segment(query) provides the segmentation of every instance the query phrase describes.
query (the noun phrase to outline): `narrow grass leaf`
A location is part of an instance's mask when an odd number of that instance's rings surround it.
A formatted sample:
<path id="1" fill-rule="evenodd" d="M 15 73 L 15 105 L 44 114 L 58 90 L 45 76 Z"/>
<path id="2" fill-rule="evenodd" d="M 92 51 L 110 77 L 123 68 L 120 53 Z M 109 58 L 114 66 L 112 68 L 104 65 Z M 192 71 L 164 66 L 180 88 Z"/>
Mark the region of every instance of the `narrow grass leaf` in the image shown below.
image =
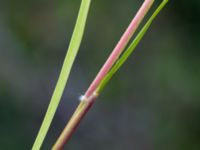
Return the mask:
<path id="1" fill-rule="evenodd" d="M 59 78 L 54 91 L 49 105 L 42 124 L 32 148 L 32 150 L 39 150 L 42 145 L 42 144 L 50 126 L 53 119 L 55 113 L 59 104 L 61 98 L 68 79 L 71 69 L 75 59 L 80 46 L 80 45 L 83 35 L 88 14 L 89 9 L 91 1 L 92 0 L 82 0 L 78 15 L 78 16 L 74 30 L 69 46 L 68 51 L 63 64 Z"/>
<path id="2" fill-rule="evenodd" d="M 166 4 L 167 4 L 168 0 L 163 0 L 163 1 L 158 7 L 141 30 L 133 41 L 130 45 L 125 51 L 122 55 L 114 65 L 102 81 L 100 85 L 98 87 L 96 91 L 98 93 L 100 93 L 104 88 L 113 76 L 121 67 L 125 62 L 130 55 L 132 54 L 136 47 L 139 43 L 152 23 L 153 21 L 156 17 Z"/>

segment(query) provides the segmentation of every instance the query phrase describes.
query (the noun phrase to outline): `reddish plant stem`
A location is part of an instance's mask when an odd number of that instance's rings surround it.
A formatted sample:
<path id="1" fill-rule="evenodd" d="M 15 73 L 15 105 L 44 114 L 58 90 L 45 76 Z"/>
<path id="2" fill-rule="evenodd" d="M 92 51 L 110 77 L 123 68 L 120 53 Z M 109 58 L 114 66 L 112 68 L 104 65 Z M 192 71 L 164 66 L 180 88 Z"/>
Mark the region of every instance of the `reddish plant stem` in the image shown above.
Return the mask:
<path id="1" fill-rule="evenodd" d="M 106 75 L 118 58 L 123 51 L 126 46 L 133 35 L 141 22 L 150 8 L 154 1 L 155 0 L 145 0 L 141 7 L 124 33 L 114 49 L 103 66 L 99 72 L 96 77 L 91 84 L 85 94 L 86 97 L 88 97 L 94 93 L 100 83 Z"/>
<path id="2" fill-rule="evenodd" d="M 134 33 L 150 8 L 154 1 L 155 0 L 145 0 L 141 7 L 132 21 L 125 32 L 105 63 L 90 86 L 89 87 L 84 96 L 82 100 L 71 118 L 69 122 L 65 128 L 55 144 L 52 149 L 55 150 L 62 150 L 64 146 L 68 141 L 78 126 L 80 122 L 88 111 L 96 99 L 98 95 L 98 93 L 96 93 L 96 89 L 97 89 L 99 85 L 118 58 L 123 51 L 126 46 Z"/>

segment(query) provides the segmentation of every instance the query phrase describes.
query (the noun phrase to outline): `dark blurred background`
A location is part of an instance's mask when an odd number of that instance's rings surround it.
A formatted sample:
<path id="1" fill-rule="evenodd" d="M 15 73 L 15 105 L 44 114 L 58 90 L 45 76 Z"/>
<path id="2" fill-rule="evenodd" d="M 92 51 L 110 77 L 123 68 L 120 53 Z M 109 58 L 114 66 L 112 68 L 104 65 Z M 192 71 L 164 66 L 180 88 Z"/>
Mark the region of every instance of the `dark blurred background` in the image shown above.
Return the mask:
<path id="1" fill-rule="evenodd" d="M 134 53 L 122 68 L 114 77 L 99 98 L 70 141 L 65 147 L 69 150 L 185 150 L 200 150 L 200 46 L 200 0 L 171 0 L 167 6 L 158 16 Z M 0 150 L 26 150 L 31 148 L 44 116 L 58 77 L 72 33 L 81 0 L 0 0 L 0 125 Z M 68 83 L 54 120 L 43 145 L 42 149 L 49 149 L 58 137 L 78 103 L 78 98 L 87 88 L 91 82 L 140 6 L 143 1 L 137 0 L 93 0 L 82 44 Z M 162 2 L 158 0 L 155 5 Z"/>

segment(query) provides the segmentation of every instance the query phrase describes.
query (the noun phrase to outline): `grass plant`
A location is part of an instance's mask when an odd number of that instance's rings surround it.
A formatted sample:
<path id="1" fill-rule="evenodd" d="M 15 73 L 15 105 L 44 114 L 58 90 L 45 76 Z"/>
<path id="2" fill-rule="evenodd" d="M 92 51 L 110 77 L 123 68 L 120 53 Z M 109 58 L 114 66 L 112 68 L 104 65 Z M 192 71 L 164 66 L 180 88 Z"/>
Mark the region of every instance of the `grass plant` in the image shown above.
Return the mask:
<path id="1" fill-rule="evenodd" d="M 121 67 L 133 52 L 143 37 L 155 18 L 166 4 L 169 0 L 163 0 L 163 1 L 148 20 L 136 37 L 131 43 L 125 51 L 124 50 L 129 41 L 134 33 L 138 27 L 153 3 L 153 0 L 145 0 L 143 4 L 123 35 L 118 43 L 97 75 L 89 87 L 84 96 L 81 96 L 80 101 L 80 103 L 63 131 L 55 144 L 52 149 L 55 150 L 60 150 L 64 148 L 64 146 L 68 141 L 78 126 L 82 119 L 86 114 L 96 99 L 113 76 Z"/>
<path id="2" fill-rule="evenodd" d="M 154 0 L 144 0 L 142 5 L 115 47 L 95 78 L 85 93 L 80 99 L 80 103 L 66 126 L 63 131 L 54 145 L 52 149 L 55 150 L 61 150 L 71 137 L 81 121 L 104 88 L 108 83 L 111 79 L 126 61 L 128 58 L 134 51 L 136 47 L 139 43 L 152 23 L 155 18 L 166 4 L 169 0 L 163 0 L 161 4 L 157 8 L 149 19 L 139 32 L 133 41 L 130 43 L 132 37 L 136 31 L 153 4 Z M 68 79 L 71 69 L 79 49 L 83 35 L 87 18 L 91 0 L 82 0 L 77 20 L 71 40 L 69 46 L 68 51 L 63 64 L 60 75 L 53 94 L 45 116 L 42 124 L 37 136 L 34 144 L 31 150 L 39 150 L 41 147 L 53 119 L 55 113 L 58 106 Z"/>

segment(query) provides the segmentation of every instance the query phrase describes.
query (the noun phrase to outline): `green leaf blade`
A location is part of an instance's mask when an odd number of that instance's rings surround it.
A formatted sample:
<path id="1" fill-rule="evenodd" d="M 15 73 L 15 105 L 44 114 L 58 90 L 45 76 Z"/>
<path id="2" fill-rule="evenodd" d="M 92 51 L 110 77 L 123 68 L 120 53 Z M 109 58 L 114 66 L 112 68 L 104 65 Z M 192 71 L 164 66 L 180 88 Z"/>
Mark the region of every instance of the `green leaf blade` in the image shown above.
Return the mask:
<path id="1" fill-rule="evenodd" d="M 41 147 L 46 135 L 48 131 L 56 111 L 63 93 L 65 87 L 67 83 L 71 69 L 79 49 L 82 39 L 85 27 L 91 0 L 82 0 L 78 15 L 78 16 L 74 30 L 69 46 L 61 71 L 59 78 L 54 91 L 49 105 L 43 121 L 40 129 L 37 136 L 32 148 L 32 150 L 39 150 Z"/>
<path id="2" fill-rule="evenodd" d="M 136 37 L 118 60 L 108 73 L 102 81 L 98 88 L 97 88 L 96 92 L 99 93 L 101 92 L 113 76 L 121 67 L 132 53 L 133 53 L 135 49 L 145 34 L 149 28 L 153 21 L 156 17 L 166 4 L 167 4 L 168 0 L 163 0 L 162 2 L 154 12 L 147 22 L 143 27 Z"/>

